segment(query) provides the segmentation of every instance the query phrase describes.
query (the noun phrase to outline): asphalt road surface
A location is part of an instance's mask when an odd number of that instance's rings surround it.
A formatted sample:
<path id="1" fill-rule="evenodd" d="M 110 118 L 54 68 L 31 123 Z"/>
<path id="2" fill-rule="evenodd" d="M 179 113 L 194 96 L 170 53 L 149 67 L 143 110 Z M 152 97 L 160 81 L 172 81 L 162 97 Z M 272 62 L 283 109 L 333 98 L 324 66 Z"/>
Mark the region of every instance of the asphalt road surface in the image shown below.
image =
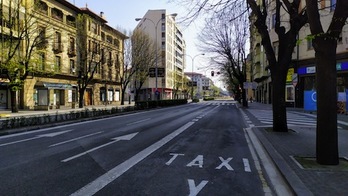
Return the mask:
<path id="1" fill-rule="evenodd" d="M 243 118 L 233 101 L 210 101 L 203 104 L 199 103 L 141 112 L 133 114 L 67 125 L 35 131 L 0 137 L 0 195 L 151 195 L 264 195 L 265 183 L 260 179 L 259 172 L 255 166 L 243 129 L 245 125 Z"/>

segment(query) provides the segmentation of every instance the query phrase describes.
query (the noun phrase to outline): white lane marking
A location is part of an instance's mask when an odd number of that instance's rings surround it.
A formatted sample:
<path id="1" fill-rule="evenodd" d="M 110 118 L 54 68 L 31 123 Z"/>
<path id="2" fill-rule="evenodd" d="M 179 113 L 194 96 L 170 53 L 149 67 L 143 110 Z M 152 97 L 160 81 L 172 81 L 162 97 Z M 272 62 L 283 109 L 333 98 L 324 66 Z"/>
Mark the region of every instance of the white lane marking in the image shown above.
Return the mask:
<path id="1" fill-rule="evenodd" d="M 145 119 L 137 121 L 130 123 L 127 124 L 127 126 L 136 124 L 146 121 L 150 120 L 152 118 L 149 118 Z"/>
<path id="2" fill-rule="evenodd" d="M 84 187 L 72 194 L 72 196 L 79 195 L 83 196 L 92 195 L 96 193 L 104 187 L 116 179 L 135 165 L 157 150 L 180 134 L 194 124 L 194 122 L 188 122 L 188 123 L 184 125 L 170 134 L 155 143 L 138 153 L 132 157 L 109 171 Z"/>
<path id="3" fill-rule="evenodd" d="M 189 196 L 196 196 L 204 187 L 208 182 L 207 180 L 204 180 L 201 182 L 196 186 L 194 180 L 190 179 L 188 179 L 189 188 L 190 192 Z"/>
<path id="4" fill-rule="evenodd" d="M 10 145 L 19 143 L 33 140 L 38 139 L 44 137 L 54 137 L 65 133 L 68 132 L 73 131 L 71 130 L 66 130 L 68 131 L 63 131 L 51 133 L 39 135 L 36 136 L 31 138 L 20 140 L 15 141 L 7 143 L 1 144 L 0 143 L 0 147 Z"/>
<path id="5" fill-rule="evenodd" d="M 99 131 L 101 132 L 98 132 L 86 135 L 79 137 L 69 140 L 54 144 L 53 144 L 48 147 L 52 147 L 60 145 L 71 142 L 82 139 L 88 137 L 98 134 L 102 133 L 104 131 Z"/>
<path id="6" fill-rule="evenodd" d="M 118 137 L 114 138 L 111 139 L 115 141 L 113 141 L 109 142 L 100 146 L 93 148 L 84 152 L 68 158 L 61 161 L 62 162 L 67 162 L 82 156 L 94 151 L 98 150 L 99 149 L 112 144 L 119 141 L 124 140 L 129 140 L 133 138 L 134 136 L 138 134 L 138 132 L 134 133 Z"/>
<path id="7" fill-rule="evenodd" d="M 249 165 L 249 160 L 247 158 L 243 158 L 244 168 L 245 172 L 251 172 L 250 163 Z"/>

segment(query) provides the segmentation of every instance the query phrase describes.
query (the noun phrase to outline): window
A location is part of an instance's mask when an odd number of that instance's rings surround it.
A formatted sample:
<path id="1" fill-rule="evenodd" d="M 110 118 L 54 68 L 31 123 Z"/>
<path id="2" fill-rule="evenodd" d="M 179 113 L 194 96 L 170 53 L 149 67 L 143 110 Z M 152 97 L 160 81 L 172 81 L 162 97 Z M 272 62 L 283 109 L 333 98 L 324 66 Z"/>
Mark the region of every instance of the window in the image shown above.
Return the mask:
<path id="1" fill-rule="evenodd" d="M 70 74 L 75 74 L 76 70 L 75 69 L 75 61 L 72 59 L 70 59 Z"/>
<path id="2" fill-rule="evenodd" d="M 57 53 L 63 52 L 62 51 L 62 47 L 61 38 L 61 34 L 60 32 L 56 32 L 55 35 L 54 45 L 53 50 Z"/>
<path id="3" fill-rule="evenodd" d="M 105 59 L 105 53 L 104 49 L 101 49 L 101 63 L 104 64 L 105 64 L 106 60 Z"/>
<path id="4" fill-rule="evenodd" d="M 45 60 L 46 62 L 45 57 L 45 53 L 39 53 L 39 60 L 38 69 L 44 71 L 45 69 Z"/>
<path id="5" fill-rule="evenodd" d="M 275 28 L 276 22 L 276 14 L 272 14 L 272 28 Z"/>
<path id="6" fill-rule="evenodd" d="M 102 41 L 105 41 L 105 33 L 103 32 L 101 32 L 101 37 Z"/>
<path id="7" fill-rule="evenodd" d="M 119 40 L 118 39 L 114 39 L 114 45 L 117 47 L 119 47 Z"/>
<path id="8" fill-rule="evenodd" d="M 112 36 L 108 35 L 106 37 L 106 42 L 111 44 L 113 40 Z"/>
<path id="9" fill-rule="evenodd" d="M 48 43 L 46 39 L 46 29 L 43 27 L 39 27 L 38 43 L 37 44 L 38 49 L 43 49 L 47 47 L 47 43 Z"/>
<path id="10" fill-rule="evenodd" d="M 56 8 L 52 8 L 51 14 L 53 18 L 57 19 L 58 20 L 63 21 L 63 12 L 60 10 Z"/>
<path id="11" fill-rule="evenodd" d="M 165 31 L 165 25 L 166 24 L 162 23 L 161 28 L 162 31 Z"/>
<path id="12" fill-rule="evenodd" d="M 74 17 L 70 15 L 68 15 L 67 17 L 66 15 L 67 24 L 73 27 L 75 27 L 76 23 L 76 21 L 75 17 Z"/>
<path id="13" fill-rule="evenodd" d="M 91 24 L 91 31 L 95 34 L 99 33 L 98 32 L 97 27 L 97 23 L 93 22 Z"/>
<path id="14" fill-rule="evenodd" d="M 75 38 L 74 37 L 70 37 L 69 40 L 69 48 L 68 52 L 69 56 L 76 56 L 75 47 Z"/>
<path id="15" fill-rule="evenodd" d="M 312 39 L 308 39 L 307 42 L 307 50 L 312 50 L 313 48 Z"/>
<path id="16" fill-rule="evenodd" d="M 56 56 L 55 59 L 55 71 L 60 71 L 61 69 L 61 57 L 60 56 Z"/>
<path id="17" fill-rule="evenodd" d="M 112 52 L 109 52 L 109 56 L 108 63 L 107 61 L 108 66 L 112 66 Z"/>
<path id="18" fill-rule="evenodd" d="M 48 15 L 48 7 L 46 3 L 41 1 L 39 1 L 36 6 L 37 6 L 37 10 L 38 10 L 46 15 Z"/>
<path id="19" fill-rule="evenodd" d="M 113 69 L 109 68 L 108 76 L 108 80 L 111 81 L 112 81 L 113 77 L 112 79 L 112 70 Z"/>

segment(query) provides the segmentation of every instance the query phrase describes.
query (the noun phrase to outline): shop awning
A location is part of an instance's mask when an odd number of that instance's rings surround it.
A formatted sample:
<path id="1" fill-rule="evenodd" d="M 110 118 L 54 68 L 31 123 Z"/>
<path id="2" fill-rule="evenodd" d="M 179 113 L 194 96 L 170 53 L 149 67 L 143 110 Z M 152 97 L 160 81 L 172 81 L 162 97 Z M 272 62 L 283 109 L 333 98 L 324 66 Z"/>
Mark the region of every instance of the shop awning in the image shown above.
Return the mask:
<path id="1" fill-rule="evenodd" d="M 73 87 L 73 85 L 69 84 L 57 83 L 41 82 L 37 82 L 35 86 L 38 87 L 43 87 L 49 89 L 72 89 Z"/>
<path id="2" fill-rule="evenodd" d="M 71 84 L 54 83 L 45 83 L 44 81 L 43 86 L 49 89 L 71 89 L 73 88 Z"/>

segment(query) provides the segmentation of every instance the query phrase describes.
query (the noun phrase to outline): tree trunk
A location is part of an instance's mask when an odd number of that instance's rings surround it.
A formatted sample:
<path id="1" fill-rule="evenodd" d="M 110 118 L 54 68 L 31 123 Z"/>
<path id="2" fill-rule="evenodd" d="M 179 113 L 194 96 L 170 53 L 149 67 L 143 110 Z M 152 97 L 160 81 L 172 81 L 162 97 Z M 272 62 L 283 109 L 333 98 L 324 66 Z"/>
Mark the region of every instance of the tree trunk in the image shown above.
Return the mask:
<path id="1" fill-rule="evenodd" d="M 271 75 L 272 81 L 272 101 L 273 121 L 273 131 L 278 132 L 286 132 L 288 131 L 287 122 L 287 115 L 286 111 L 285 94 L 286 78 L 287 68 L 286 71 L 279 69 L 278 68 L 277 72 L 273 72 Z M 286 72 L 285 74 L 282 72 Z"/>
<path id="2" fill-rule="evenodd" d="M 246 94 L 246 89 L 242 88 L 242 103 L 243 107 L 248 107 L 248 100 Z"/>
<path id="3" fill-rule="evenodd" d="M 11 89 L 10 93 L 11 91 L 10 95 L 11 93 L 11 112 L 14 113 L 18 113 L 17 97 L 17 91 L 12 91 Z"/>
<path id="4" fill-rule="evenodd" d="M 84 106 L 84 96 L 85 88 L 81 88 L 80 90 L 79 88 L 79 108 L 83 108 Z"/>
<path id="5" fill-rule="evenodd" d="M 122 91 L 121 98 L 121 105 L 124 105 L 125 93 L 126 90 L 123 88 L 120 90 Z"/>
<path id="6" fill-rule="evenodd" d="M 337 127 L 337 83 L 336 60 L 336 50 L 337 44 L 336 40 L 323 37 L 317 37 L 312 43 L 317 45 L 315 54 L 316 60 L 316 65 L 317 110 L 317 120 L 316 153 L 317 163 L 325 165 L 335 165 L 339 164 L 338 142 Z"/>

